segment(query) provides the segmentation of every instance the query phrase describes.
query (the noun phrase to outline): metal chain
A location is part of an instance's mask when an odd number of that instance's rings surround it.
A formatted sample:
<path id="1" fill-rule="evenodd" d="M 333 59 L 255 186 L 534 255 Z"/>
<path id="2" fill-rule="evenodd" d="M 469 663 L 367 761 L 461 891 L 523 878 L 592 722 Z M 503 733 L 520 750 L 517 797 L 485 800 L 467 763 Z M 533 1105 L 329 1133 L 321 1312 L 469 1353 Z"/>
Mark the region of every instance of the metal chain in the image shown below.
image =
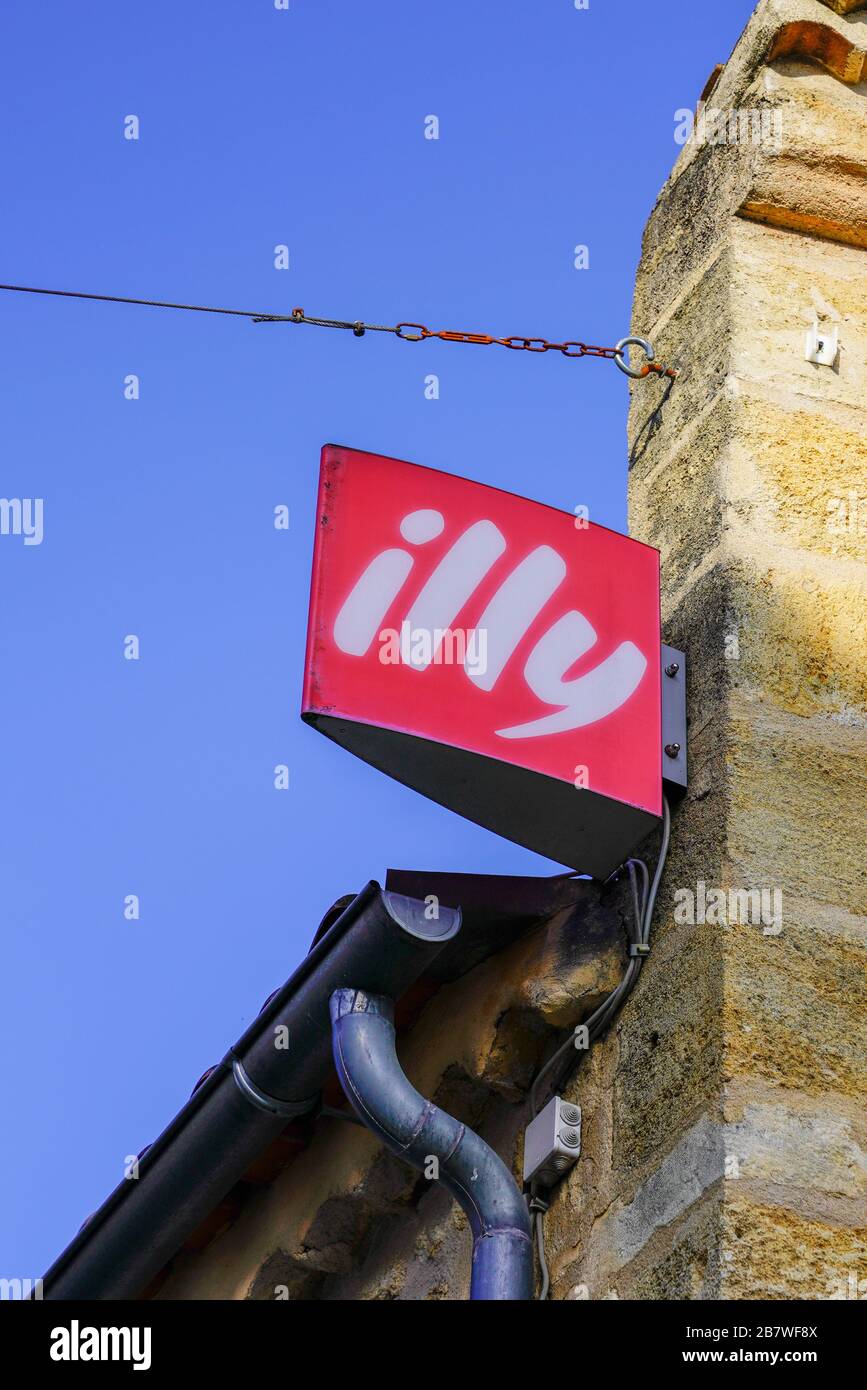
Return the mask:
<path id="1" fill-rule="evenodd" d="M 512 350 L 523 350 L 539 353 L 558 351 L 568 357 L 594 357 L 612 360 L 629 376 L 639 380 L 653 373 L 676 378 L 676 370 L 656 360 L 652 344 L 646 339 L 635 337 L 622 338 L 614 347 L 602 347 L 575 340 L 555 342 L 540 338 L 531 338 L 518 335 L 498 337 L 487 334 L 452 330 L 433 330 L 420 323 L 402 322 L 393 327 L 368 324 L 361 321 L 351 322 L 308 317 L 302 308 L 295 308 L 288 317 L 290 321 L 352 330 L 356 336 L 362 336 L 367 331 L 391 332 L 406 342 L 417 342 L 433 338 L 443 341 L 481 345 L 500 345 Z M 632 368 L 626 359 L 625 350 L 630 344 L 642 348 L 647 360 L 641 367 Z M 258 316 L 254 322 L 287 321 L 283 316 Z"/>
<path id="2" fill-rule="evenodd" d="M 675 369 L 657 361 L 652 344 L 646 339 L 632 336 L 621 339 L 614 347 L 602 347 L 573 340 L 558 342 L 520 336 L 497 337 L 486 334 L 447 330 L 432 330 L 421 324 L 404 322 L 391 326 L 308 316 L 302 308 L 294 308 L 290 315 L 284 315 L 198 305 L 6 284 L 0 284 L 0 290 L 208 313 L 214 313 L 249 318 L 254 324 L 288 322 L 348 330 L 359 338 L 369 331 L 391 333 L 406 342 L 417 342 L 432 338 L 443 341 L 484 345 L 500 345 L 510 349 L 541 353 L 555 350 L 568 357 L 594 357 L 612 360 L 628 376 L 638 380 L 654 373 L 674 379 L 679 375 Z M 630 366 L 625 351 L 630 345 L 642 349 L 646 359 L 640 367 Z"/>

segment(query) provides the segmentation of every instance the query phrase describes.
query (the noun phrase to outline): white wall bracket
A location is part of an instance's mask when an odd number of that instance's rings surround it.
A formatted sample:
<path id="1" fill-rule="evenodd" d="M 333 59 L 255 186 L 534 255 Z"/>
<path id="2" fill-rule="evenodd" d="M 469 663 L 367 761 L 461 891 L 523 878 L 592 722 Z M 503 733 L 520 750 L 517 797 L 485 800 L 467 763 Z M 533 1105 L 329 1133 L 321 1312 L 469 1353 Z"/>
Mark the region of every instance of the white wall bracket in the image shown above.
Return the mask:
<path id="1" fill-rule="evenodd" d="M 834 324 L 819 325 L 817 321 L 807 330 L 805 348 L 805 360 L 818 365 L 833 366 L 836 361 L 839 349 L 838 336 L 838 326 Z"/>

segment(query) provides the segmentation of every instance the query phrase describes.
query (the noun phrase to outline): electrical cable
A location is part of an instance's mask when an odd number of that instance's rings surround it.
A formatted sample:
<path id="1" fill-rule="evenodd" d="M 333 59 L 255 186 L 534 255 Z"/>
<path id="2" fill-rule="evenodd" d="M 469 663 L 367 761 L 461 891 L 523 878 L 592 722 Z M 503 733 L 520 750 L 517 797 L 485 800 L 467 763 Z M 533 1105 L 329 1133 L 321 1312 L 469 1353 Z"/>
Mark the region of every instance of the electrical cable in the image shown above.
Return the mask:
<path id="1" fill-rule="evenodd" d="M 546 1212 L 539 1208 L 534 1214 L 534 1224 L 536 1235 L 536 1250 L 539 1256 L 539 1269 L 542 1274 L 542 1286 L 539 1290 L 539 1302 L 545 1302 L 547 1298 L 547 1292 L 550 1288 L 550 1277 L 545 1254 L 545 1228 L 542 1224 Z"/>
<path id="2" fill-rule="evenodd" d="M 605 1030 L 633 988 L 640 973 L 644 956 L 631 956 L 621 981 L 584 1023 L 578 1026 L 539 1071 L 531 1086 L 530 1097 L 532 1118 L 539 1113 L 538 1095 L 542 1081 L 555 1072 L 555 1091 L 563 1079 L 559 1072 L 569 1054 L 577 1050 L 575 1038 L 580 1028 L 587 1028 L 588 1049 Z M 647 946 L 658 891 L 670 844 L 671 823 L 669 803 L 663 795 L 663 826 L 659 852 L 652 880 L 643 859 L 628 859 L 622 867 L 629 873 L 634 915 L 634 934 L 627 932 L 632 945 Z M 549 1205 L 538 1195 L 535 1183 L 530 1186 L 529 1205 L 533 1218 L 542 1282 L 539 1300 L 547 1300 L 550 1280 L 544 1246 L 543 1216 Z M 608 881 L 613 880 L 621 872 L 617 869 Z M 641 890 L 637 883 L 637 873 L 641 879 Z"/>
<path id="3" fill-rule="evenodd" d="M 655 872 L 651 885 L 644 919 L 643 942 L 648 943 L 653 911 L 660 882 L 670 844 L 671 823 L 668 799 L 664 795 L 662 799 L 663 811 L 663 834 Z"/>

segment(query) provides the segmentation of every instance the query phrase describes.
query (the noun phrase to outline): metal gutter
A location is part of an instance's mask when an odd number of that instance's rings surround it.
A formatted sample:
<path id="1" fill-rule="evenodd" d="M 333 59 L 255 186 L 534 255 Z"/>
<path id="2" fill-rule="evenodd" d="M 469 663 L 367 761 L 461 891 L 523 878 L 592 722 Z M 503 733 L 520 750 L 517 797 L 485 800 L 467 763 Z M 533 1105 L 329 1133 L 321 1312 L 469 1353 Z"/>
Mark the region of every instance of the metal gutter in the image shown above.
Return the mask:
<path id="1" fill-rule="evenodd" d="M 285 1129 L 289 1117 L 313 1110 L 332 1065 L 329 1001 L 335 990 L 349 985 L 398 998 L 460 929 L 461 911 L 442 906 L 437 920 L 429 920 L 423 901 L 381 889 L 372 881 L 347 907 L 233 1047 L 194 1092 L 179 1114 L 140 1158 L 139 1177 L 121 1182 L 43 1277 L 44 1299 L 124 1299 L 137 1297 L 194 1230 L 235 1185 L 259 1154 Z"/>

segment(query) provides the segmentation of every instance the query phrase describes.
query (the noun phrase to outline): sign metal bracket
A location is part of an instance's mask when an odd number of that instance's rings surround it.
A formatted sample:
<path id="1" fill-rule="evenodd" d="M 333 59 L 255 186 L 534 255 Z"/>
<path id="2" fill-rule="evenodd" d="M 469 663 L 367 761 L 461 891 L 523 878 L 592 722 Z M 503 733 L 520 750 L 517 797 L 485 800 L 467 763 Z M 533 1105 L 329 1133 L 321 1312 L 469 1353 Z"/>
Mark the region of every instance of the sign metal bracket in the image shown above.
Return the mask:
<path id="1" fill-rule="evenodd" d="M 661 701 L 662 721 L 662 763 L 663 785 L 667 795 L 676 797 L 683 794 L 688 784 L 687 751 L 686 673 L 686 657 L 684 652 L 663 643 L 662 648 L 662 697 Z"/>

